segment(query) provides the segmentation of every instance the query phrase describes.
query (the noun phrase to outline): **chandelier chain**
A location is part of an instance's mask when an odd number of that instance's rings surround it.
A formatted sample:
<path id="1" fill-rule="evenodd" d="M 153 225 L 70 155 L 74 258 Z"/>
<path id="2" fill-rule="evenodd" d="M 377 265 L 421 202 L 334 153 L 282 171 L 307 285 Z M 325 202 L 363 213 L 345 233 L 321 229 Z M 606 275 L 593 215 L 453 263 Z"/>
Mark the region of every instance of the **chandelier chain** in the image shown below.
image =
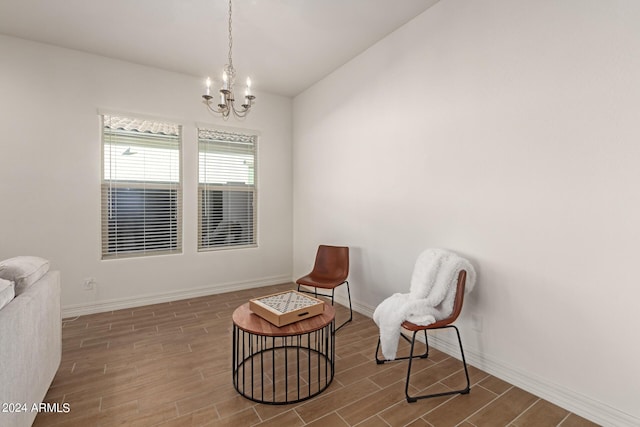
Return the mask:
<path id="1" fill-rule="evenodd" d="M 232 46 L 233 42 L 232 37 L 232 2 L 233 1 L 229 0 L 229 18 L 228 22 L 229 40 L 229 50 L 228 59 L 230 68 L 233 68 L 232 59 Z"/>

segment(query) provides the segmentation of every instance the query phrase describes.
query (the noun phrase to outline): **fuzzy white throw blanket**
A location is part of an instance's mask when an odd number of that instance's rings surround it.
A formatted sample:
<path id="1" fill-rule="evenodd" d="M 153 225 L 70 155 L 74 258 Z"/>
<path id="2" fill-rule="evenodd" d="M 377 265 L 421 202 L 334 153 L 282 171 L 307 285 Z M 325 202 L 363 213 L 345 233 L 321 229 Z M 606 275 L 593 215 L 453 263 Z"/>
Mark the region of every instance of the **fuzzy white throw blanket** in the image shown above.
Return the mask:
<path id="1" fill-rule="evenodd" d="M 452 252 L 442 249 L 426 249 L 417 259 L 411 279 L 410 290 L 408 294 L 397 293 L 381 302 L 377 307 L 374 313 L 373 318 L 380 330 L 380 337 L 383 356 L 388 360 L 395 360 L 402 322 L 406 320 L 418 325 L 428 325 L 446 318 L 452 313 L 456 291 L 458 275 L 461 270 L 466 270 L 465 293 L 470 292 L 474 287 L 476 276 L 473 266 L 465 259 Z"/>

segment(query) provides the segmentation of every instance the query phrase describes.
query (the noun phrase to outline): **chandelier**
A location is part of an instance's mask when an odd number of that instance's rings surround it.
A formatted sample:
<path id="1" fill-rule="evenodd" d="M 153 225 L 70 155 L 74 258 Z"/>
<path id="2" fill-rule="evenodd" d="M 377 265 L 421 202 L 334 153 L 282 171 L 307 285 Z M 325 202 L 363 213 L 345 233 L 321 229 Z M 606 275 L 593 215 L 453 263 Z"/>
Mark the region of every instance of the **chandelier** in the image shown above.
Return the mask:
<path id="1" fill-rule="evenodd" d="M 238 118 L 242 118 L 246 116 L 252 107 L 255 97 L 251 92 L 251 79 L 247 78 L 243 104 L 242 102 L 240 108 L 236 108 L 235 103 L 234 87 L 236 75 L 232 60 L 232 47 L 233 43 L 232 34 L 232 2 L 229 0 L 229 8 L 228 31 L 229 44 L 228 63 L 224 66 L 222 80 L 222 86 L 219 92 L 219 97 L 217 102 L 211 94 L 211 79 L 208 77 L 206 81 L 206 94 L 202 95 L 204 102 L 209 110 L 214 113 L 221 114 L 224 119 L 227 119 L 231 113 Z"/>

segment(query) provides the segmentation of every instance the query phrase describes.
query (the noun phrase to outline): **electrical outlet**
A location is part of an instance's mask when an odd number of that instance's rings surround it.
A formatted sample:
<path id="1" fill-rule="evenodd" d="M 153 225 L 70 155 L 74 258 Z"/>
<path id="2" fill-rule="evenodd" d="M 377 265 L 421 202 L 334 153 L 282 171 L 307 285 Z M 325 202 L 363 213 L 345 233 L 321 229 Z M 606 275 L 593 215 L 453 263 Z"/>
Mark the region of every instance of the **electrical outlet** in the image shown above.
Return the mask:
<path id="1" fill-rule="evenodd" d="M 95 289 L 96 285 L 96 279 L 91 277 L 92 278 L 85 278 L 83 282 L 83 289 L 88 291 L 93 290 Z"/>
<path id="2" fill-rule="evenodd" d="M 477 314 L 472 314 L 471 317 L 472 329 L 478 332 L 482 332 L 483 328 L 483 317 Z"/>

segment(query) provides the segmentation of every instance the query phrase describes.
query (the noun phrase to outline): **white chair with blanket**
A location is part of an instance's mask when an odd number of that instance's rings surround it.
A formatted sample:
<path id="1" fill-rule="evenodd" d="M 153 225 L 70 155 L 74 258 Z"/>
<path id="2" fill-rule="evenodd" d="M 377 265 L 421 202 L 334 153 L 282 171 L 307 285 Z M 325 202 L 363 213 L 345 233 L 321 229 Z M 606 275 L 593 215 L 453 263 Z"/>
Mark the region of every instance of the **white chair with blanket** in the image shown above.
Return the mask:
<path id="1" fill-rule="evenodd" d="M 411 280 L 410 290 L 408 294 L 397 293 L 386 299 L 376 308 L 373 318 L 380 329 L 380 334 L 375 357 L 378 365 L 393 360 L 409 360 L 408 365 L 405 392 L 406 398 L 409 403 L 415 402 L 419 399 L 455 394 L 466 394 L 470 392 L 470 382 L 459 331 L 453 324 L 461 312 L 465 293 L 473 290 L 476 275 L 473 266 L 465 259 L 452 252 L 441 249 L 427 249 L 417 259 Z M 428 358 L 429 348 L 427 330 L 443 329 L 452 327 L 456 332 L 467 384 L 463 389 L 438 393 L 412 396 L 408 393 L 413 358 Z M 424 354 L 414 356 L 414 350 L 417 333 L 423 330 L 426 349 Z M 400 337 L 411 343 L 409 356 L 395 358 Z M 412 333 L 411 340 L 401 332 L 403 328 Z M 380 349 L 384 358 L 378 357 Z"/>

